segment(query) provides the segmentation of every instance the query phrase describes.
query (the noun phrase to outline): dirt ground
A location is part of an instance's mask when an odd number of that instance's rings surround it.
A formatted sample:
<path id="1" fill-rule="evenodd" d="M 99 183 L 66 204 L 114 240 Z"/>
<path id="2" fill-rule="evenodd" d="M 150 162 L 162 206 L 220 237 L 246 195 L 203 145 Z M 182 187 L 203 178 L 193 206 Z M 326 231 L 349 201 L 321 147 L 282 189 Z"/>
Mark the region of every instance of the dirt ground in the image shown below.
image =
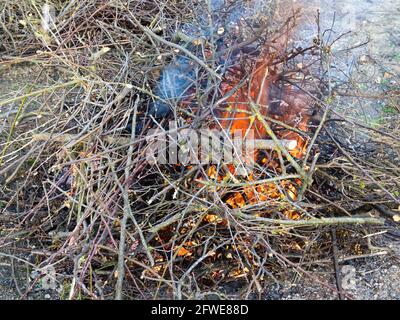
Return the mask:
<path id="1" fill-rule="evenodd" d="M 342 64 L 348 67 L 347 77 L 362 78 L 367 85 L 361 89 L 370 92 L 384 93 L 388 86 L 399 87 L 400 61 L 400 0 L 360 0 L 356 1 L 340 0 L 312 0 L 305 2 L 304 9 L 305 15 L 304 22 L 299 30 L 299 38 L 310 40 L 315 34 L 314 16 L 317 8 L 320 8 L 322 25 L 327 28 L 331 27 L 334 15 L 336 11 L 334 28 L 336 35 L 352 30 L 334 49 Z M 342 275 L 342 285 L 354 299 L 400 299 L 400 240 L 382 235 L 375 239 L 383 249 L 372 252 L 371 256 L 360 259 L 348 260 L 340 264 Z M 337 294 L 317 284 L 314 280 L 303 276 L 289 279 L 281 285 L 272 285 L 265 295 L 264 299 L 337 299 Z M 6 252 L 0 252 L 0 299 L 18 299 L 32 276 L 23 264 L 9 259 Z M 22 64 L 7 70 L 0 70 L 0 100 L 10 97 L 10 92 L 24 91 L 37 74 L 38 66 Z M 343 107 L 348 109 L 349 114 L 368 123 L 379 121 L 390 115 L 383 102 L 366 100 L 361 103 L 346 103 Z M 309 270 L 319 278 L 333 284 L 335 280 L 333 267 L 326 263 Z M 27 298 L 44 299 L 60 298 L 60 293 L 54 290 L 44 290 L 39 283 Z M 352 55 L 341 55 L 340 50 L 347 47 L 356 46 L 366 41 L 370 40 L 368 44 L 353 51 Z M 8 110 L 0 110 L 0 130 L 2 130 L 4 119 L 14 112 L 17 106 Z M 385 254 L 373 256 L 376 252 Z"/>
<path id="2" fill-rule="evenodd" d="M 364 82 L 365 86 L 362 91 L 371 94 L 383 94 L 387 88 L 399 88 L 400 60 L 400 0 L 370 0 L 348 1 L 311 0 L 304 2 L 305 23 L 301 25 L 299 38 L 307 40 L 313 37 L 316 31 L 315 22 L 315 11 L 319 8 L 321 15 L 322 29 L 328 29 L 333 25 L 334 37 L 346 32 L 352 31 L 337 43 L 334 49 L 334 55 L 348 70 L 347 76 Z M 384 236 L 379 236 L 375 239 L 381 246 L 389 249 L 385 255 L 347 261 L 339 265 L 342 275 L 343 286 L 353 298 L 365 300 L 376 299 L 400 299 L 400 240 L 390 239 Z M 317 284 L 314 280 L 303 277 L 298 279 L 293 284 L 290 280 L 283 286 L 271 291 L 269 298 L 278 299 L 337 299 L 336 295 L 329 290 Z M 382 121 L 389 115 L 384 102 L 374 99 L 370 100 L 364 99 L 361 103 L 348 100 L 343 106 L 348 114 L 367 123 L 372 124 Z M 311 269 L 320 279 L 335 284 L 334 269 L 326 266 Z M 367 44 L 354 50 L 349 54 L 341 54 L 342 49 L 359 45 L 368 41 Z"/>

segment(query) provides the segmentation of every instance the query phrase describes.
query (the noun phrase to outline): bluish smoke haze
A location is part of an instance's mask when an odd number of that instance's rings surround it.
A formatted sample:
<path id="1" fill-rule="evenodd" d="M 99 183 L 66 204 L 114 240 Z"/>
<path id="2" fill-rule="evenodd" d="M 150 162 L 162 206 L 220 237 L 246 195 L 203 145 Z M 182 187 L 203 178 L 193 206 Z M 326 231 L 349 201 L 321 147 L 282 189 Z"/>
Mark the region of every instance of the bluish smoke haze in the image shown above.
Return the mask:
<path id="1" fill-rule="evenodd" d="M 213 35 L 217 45 L 216 51 L 225 48 L 223 44 L 223 38 L 227 35 L 231 35 L 231 30 L 239 25 L 241 19 L 253 18 L 261 11 L 261 3 L 267 3 L 261 0 L 245 1 L 234 1 L 214 0 L 210 0 L 211 16 L 212 26 L 209 22 L 208 10 L 201 14 L 199 20 L 191 24 L 186 24 L 182 26 L 181 30 L 187 35 L 194 38 L 204 37 L 208 39 Z M 191 62 L 190 59 L 182 55 L 177 55 L 161 72 L 160 78 L 154 90 L 155 95 L 161 98 L 150 105 L 149 113 L 156 118 L 161 118 L 167 116 L 172 106 L 181 101 L 187 97 L 189 90 L 195 82 L 196 73 L 194 68 L 198 66 Z M 190 44 L 186 44 L 187 48 L 189 49 Z M 217 32 L 223 28 L 223 32 Z M 227 61 L 221 61 L 226 64 Z"/>

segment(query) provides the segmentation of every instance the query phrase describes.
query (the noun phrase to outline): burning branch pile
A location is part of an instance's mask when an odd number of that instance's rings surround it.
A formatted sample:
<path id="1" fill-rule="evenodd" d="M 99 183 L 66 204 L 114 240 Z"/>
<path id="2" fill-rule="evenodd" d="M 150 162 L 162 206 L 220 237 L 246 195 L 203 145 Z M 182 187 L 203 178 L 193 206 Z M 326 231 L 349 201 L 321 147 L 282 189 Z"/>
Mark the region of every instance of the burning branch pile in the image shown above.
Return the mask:
<path id="1" fill-rule="evenodd" d="M 387 128 L 371 128 L 334 110 L 335 93 L 327 70 L 331 65 L 333 41 L 319 29 L 313 42 L 299 47 L 294 40 L 301 12 L 293 8 L 284 15 L 275 1 L 113 1 L 89 0 L 72 6 L 60 1 L 52 8 L 11 1 L 1 5 L 2 39 L 0 68 L 33 61 L 43 67 L 41 75 L 57 71 L 53 84 L 43 89 L 31 85 L 25 94 L 0 100 L 0 107 L 19 105 L 19 111 L 9 124 L 1 158 L 3 213 L 8 212 L 14 218 L 0 228 L 0 247 L 16 243 L 22 248 L 30 242 L 40 249 L 31 254 L 36 259 L 37 281 L 44 277 L 47 266 L 54 266 L 57 276 L 56 290 L 72 299 L 84 296 L 96 299 L 113 297 L 172 298 L 203 298 L 211 294 L 221 297 L 262 297 L 272 280 L 280 281 L 288 268 L 313 277 L 303 266 L 331 253 L 325 248 L 332 228 L 342 228 L 344 242 L 365 230 L 380 231 L 384 218 L 368 213 L 377 210 L 393 216 L 398 203 L 398 169 L 394 164 L 399 158 L 399 138 Z M 375 149 L 352 148 L 342 142 L 341 136 L 357 138 L 355 132 L 371 142 Z M 19 115 L 28 99 L 40 99 L 42 107 L 26 121 Z M 386 168 L 379 164 L 376 156 L 383 140 L 390 150 L 384 157 Z M 20 250 L 21 260 L 27 259 L 25 249 Z M 335 291 L 331 284 L 323 284 Z M 351 250 L 344 245 L 343 252 Z"/>

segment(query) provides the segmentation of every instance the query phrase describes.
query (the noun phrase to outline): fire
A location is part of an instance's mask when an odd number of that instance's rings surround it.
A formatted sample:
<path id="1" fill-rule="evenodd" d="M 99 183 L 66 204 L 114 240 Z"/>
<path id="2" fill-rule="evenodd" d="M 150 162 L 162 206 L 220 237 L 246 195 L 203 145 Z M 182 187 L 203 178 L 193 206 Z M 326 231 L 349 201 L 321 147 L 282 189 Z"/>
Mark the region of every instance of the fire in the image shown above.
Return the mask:
<path id="1" fill-rule="evenodd" d="M 267 133 L 265 127 L 255 116 L 250 108 L 250 104 L 255 104 L 270 125 L 275 120 L 285 124 L 290 127 L 306 132 L 308 131 L 308 124 L 310 120 L 310 114 L 306 96 L 297 92 L 292 87 L 284 86 L 279 83 L 278 68 L 274 64 L 277 53 L 271 53 L 269 48 L 265 48 L 262 52 L 259 58 L 255 61 L 253 69 L 248 80 L 245 84 L 241 85 L 241 81 L 245 76 L 245 70 L 234 66 L 225 77 L 224 81 L 221 86 L 221 92 L 222 96 L 229 96 L 224 109 L 220 110 L 221 126 L 232 134 L 237 130 L 241 130 L 243 138 L 246 138 L 251 130 L 255 133 L 254 139 L 271 139 Z M 290 154 L 297 158 L 301 158 L 304 154 L 307 142 L 298 132 L 285 129 L 275 133 L 279 138 L 298 142 L 296 143 L 291 143 L 286 146 Z M 254 157 L 258 154 L 255 152 Z"/>
<path id="2" fill-rule="evenodd" d="M 232 135 L 236 130 L 240 130 L 244 139 L 249 138 L 249 132 L 254 133 L 250 138 L 267 140 L 271 138 L 262 122 L 253 114 L 251 104 L 256 105 L 260 113 L 265 119 L 271 128 L 280 128 L 274 132 L 278 139 L 290 141 L 286 146 L 289 153 L 294 157 L 299 159 L 303 157 L 307 146 L 307 140 L 297 132 L 301 131 L 307 132 L 311 114 L 310 114 L 307 98 L 292 87 L 279 84 L 279 75 L 278 64 L 274 63 L 278 56 L 278 52 L 271 52 L 271 49 L 266 47 L 261 51 L 261 55 L 254 61 L 252 71 L 247 81 L 243 85 L 241 82 L 247 72 L 243 68 L 235 67 L 228 72 L 221 87 L 221 95 L 229 96 L 223 109 L 219 113 L 221 127 Z M 253 205 L 264 201 L 279 200 L 286 198 L 293 201 L 297 199 L 298 191 L 301 181 L 292 181 L 284 180 L 277 183 L 271 183 L 247 186 L 236 192 L 225 201 L 233 208 L 241 208 L 247 205 Z M 280 173 L 280 165 L 275 152 L 271 151 L 268 156 L 263 158 L 261 164 Z M 289 218 L 298 219 L 299 215 L 295 212 L 288 210 L 283 211 Z M 215 169 L 212 165 L 210 178 L 220 181 L 220 177 L 216 174 Z M 259 153 L 256 147 L 253 154 L 245 155 L 256 161 Z M 231 173 L 235 172 L 234 166 L 230 164 L 228 168 Z M 246 177 L 246 181 L 254 181 L 254 177 L 250 175 Z M 275 125 L 283 122 L 285 127 Z M 296 131 L 290 130 L 290 127 L 298 130 Z"/>
<path id="3" fill-rule="evenodd" d="M 220 96 L 225 99 L 223 103 L 217 106 L 216 113 L 219 121 L 219 127 L 233 137 L 239 130 L 244 143 L 248 139 L 264 142 L 272 142 L 272 131 L 276 138 L 280 140 L 290 155 L 295 158 L 300 159 L 304 156 L 308 141 L 301 132 L 308 132 L 312 113 L 306 96 L 298 91 L 292 86 L 283 83 L 281 78 L 283 62 L 287 56 L 286 52 L 287 34 L 283 34 L 271 43 L 267 43 L 259 50 L 243 50 L 231 57 L 224 57 L 224 60 L 234 64 L 225 71 L 220 88 Z M 277 203 L 283 200 L 297 201 L 299 191 L 302 181 L 282 180 L 277 182 L 265 183 L 252 183 L 239 189 L 225 198 L 225 202 L 232 208 L 242 208 L 248 205 L 254 205 L 264 202 Z M 185 108 L 191 105 L 195 96 L 191 87 L 194 73 L 190 66 L 190 59 L 179 56 L 175 64 L 168 67 L 163 73 L 157 93 L 163 93 L 162 97 L 167 100 L 182 95 L 181 103 Z M 224 184 L 227 180 L 249 182 L 256 182 L 260 179 L 268 178 L 262 173 L 254 176 L 246 172 L 245 178 L 236 176 L 238 163 L 224 163 L 223 166 L 210 165 L 207 169 L 207 177 L 218 184 Z M 278 175 L 282 174 L 281 161 L 275 146 L 273 142 L 271 149 L 262 154 L 257 146 L 250 151 L 246 149 L 243 155 L 244 162 L 252 161 L 257 163 L 268 171 Z M 283 209 L 284 214 L 292 218 L 297 218 L 298 214 L 288 209 Z M 210 224 L 220 220 L 213 216 L 207 216 L 204 220 Z M 164 110 L 163 105 L 160 101 L 155 107 L 156 110 Z M 198 177 L 197 181 L 199 187 L 203 186 L 202 181 L 204 177 Z M 205 48 L 207 57 L 212 57 L 210 48 Z M 257 54 L 246 54 L 242 52 L 257 52 Z M 259 114 L 254 113 L 255 107 Z"/>
<path id="4" fill-rule="evenodd" d="M 242 208 L 248 205 L 253 205 L 257 204 L 261 202 L 270 201 L 272 202 L 281 200 L 286 198 L 292 201 L 296 201 L 298 194 L 298 190 L 301 185 L 301 181 L 297 179 L 297 180 L 293 182 L 288 180 L 282 180 L 279 184 L 273 183 L 261 184 L 257 186 L 249 186 L 245 187 L 240 191 L 235 192 L 233 196 L 229 197 L 226 202 L 233 208 Z M 295 212 L 285 209 L 284 212 L 287 216 L 292 218 L 298 216 Z M 247 178 L 251 181 L 251 179 Z"/>

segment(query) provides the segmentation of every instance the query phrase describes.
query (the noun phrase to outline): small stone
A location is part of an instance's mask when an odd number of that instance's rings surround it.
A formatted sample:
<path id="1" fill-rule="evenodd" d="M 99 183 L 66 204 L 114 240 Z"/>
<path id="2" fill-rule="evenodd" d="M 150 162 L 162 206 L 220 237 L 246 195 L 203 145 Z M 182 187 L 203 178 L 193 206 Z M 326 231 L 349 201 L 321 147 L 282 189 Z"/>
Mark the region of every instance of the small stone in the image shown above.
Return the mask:
<path id="1" fill-rule="evenodd" d="M 391 78 L 392 76 L 390 73 L 386 72 L 385 72 L 383 76 L 385 79 Z"/>
<path id="2" fill-rule="evenodd" d="M 370 60 L 368 56 L 366 55 L 362 55 L 359 59 L 359 63 L 362 64 L 368 63 Z"/>
<path id="3" fill-rule="evenodd" d="M 394 265 L 389 268 L 389 272 L 396 273 L 394 272 L 398 272 L 399 268 L 398 266 Z"/>
<path id="4" fill-rule="evenodd" d="M 47 294 L 43 297 L 46 299 L 50 299 L 51 298 L 50 294 Z"/>

